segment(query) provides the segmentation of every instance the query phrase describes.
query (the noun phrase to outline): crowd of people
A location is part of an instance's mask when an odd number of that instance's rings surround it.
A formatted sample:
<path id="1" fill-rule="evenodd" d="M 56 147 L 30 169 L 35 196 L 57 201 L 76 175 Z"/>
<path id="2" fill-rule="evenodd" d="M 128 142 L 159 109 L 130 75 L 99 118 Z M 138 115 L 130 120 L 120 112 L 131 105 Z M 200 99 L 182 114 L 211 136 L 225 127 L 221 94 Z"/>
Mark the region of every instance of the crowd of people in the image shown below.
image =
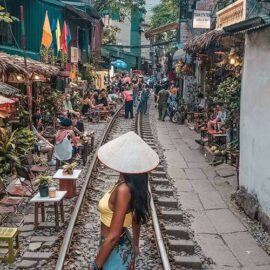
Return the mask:
<path id="1" fill-rule="evenodd" d="M 67 161 L 73 158 L 80 158 L 78 145 L 80 140 L 84 135 L 84 121 L 87 120 L 91 122 L 98 121 L 101 113 L 104 113 L 108 115 L 113 112 L 113 108 L 115 103 L 105 89 L 101 89 L 86 93 L 80 102 L 80 110 L 75 110 L 71 94 L 67 93 L 63 94 L 63 97 L 61 109 L 57 112 L 58 116 L 58 120 L 56 130 L 54 130 L 54 135 L 50 134 L 49 139 L 45 135 L 47 127 L 44 120 L 44 116 L 40 110 L 37 110 L 33 117 L 33 121 L 32 130 L 36 137 L 35 148 L 37 153 L 43 153 L 47 155 L 47 163 L 50 167 L 56 165 L 56 160 Z"/>
<path id="2" fill-rule="evenodd" d="M 121 74 L 113 78 L 107 88 L 93 91 L 85 93 L 80 102 L 80 109 L 75 109 L 72 94 L 68 93 L 63 94 L 62 108 L 58 113 L 58 127 L 52 140 L 48 140 L 43 135 L 45 129 L 41 113 L 38 110 L 34 116 L 33 130 L 37 137 L 36 147 L 37 151 L 47 154 L 48 161 L 48 165 L 55 165 L 55 158 L 62 160 L 66 160 L 72 156 L 78 155 L 78 143 L 84 132 L 84 120 L 88 120 L 92 122 L 98 121 L 101 114 L 108 114 L 113 113 L 112 105 L 120 102 L 124 102 L 125 112 L 125 119 L 134 117 L 134 111 L 147 114 L 149 105 L 149 100 L 151 96 L 154 98 L 158 113 L 158 120 L 165 121 L 166 116 L 170 116 L 171 109 L 177 102 L 177 98 L 179 95 L 179 90 L 174 81 L 162 80 L 157 80 L 154 84 L 150 84 L 145 80 L 143 76 L 130 76 L 127 74 Z M 215 118 L 210 119 L 207 125 L 208 128 L 213 128 L 217 122 L 224 120 L 227 114 L 220 109 L 222 107 L 219 103 L 218 112 Z M 199 102 L 197 110 L 201 112 L 205 110 L 205 100 L 203 94 L 198 95 Z"/>

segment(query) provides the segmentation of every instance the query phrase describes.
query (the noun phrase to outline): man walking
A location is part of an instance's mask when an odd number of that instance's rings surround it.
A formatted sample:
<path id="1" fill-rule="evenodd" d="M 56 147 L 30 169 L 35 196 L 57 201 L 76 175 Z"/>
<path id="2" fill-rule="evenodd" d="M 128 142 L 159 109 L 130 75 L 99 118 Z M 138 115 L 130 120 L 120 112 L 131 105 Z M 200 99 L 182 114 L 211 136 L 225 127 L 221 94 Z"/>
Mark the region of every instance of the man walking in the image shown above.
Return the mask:
<path id="1" fill-rule="evenodd" d="M 154 87 L 155 100 L 155 104 L 157 101 L 158 95 L 161 89 L 161 82 L 159 81 L 157 81 L 156 85 Z"/>
<path id="2" fill-rule="evenodd" d="M 159 120 L 164 121 L 165 119 L 167 107 L 167 103 L 169 96 L 170 95 L 168 90 L 166 89 L 162 89 L 158 94 L 158 101 L 157 99 L 158 106 Z"/>
<path id="3" fill-rule="evenodd" d="M 147 112 L 147 105 L 150 94 L 150 92 L 148 88 L 144 84 L 140 99 L 140 101 L 137 111 L 140 112 L 144 113 L 145 115 Z"/>

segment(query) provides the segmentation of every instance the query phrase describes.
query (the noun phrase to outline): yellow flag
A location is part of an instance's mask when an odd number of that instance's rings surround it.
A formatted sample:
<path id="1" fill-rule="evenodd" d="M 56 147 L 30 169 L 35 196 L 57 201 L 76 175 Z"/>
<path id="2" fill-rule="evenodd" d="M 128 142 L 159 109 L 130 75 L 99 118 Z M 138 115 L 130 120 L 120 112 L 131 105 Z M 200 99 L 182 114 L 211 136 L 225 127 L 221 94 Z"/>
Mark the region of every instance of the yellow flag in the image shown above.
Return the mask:
<path id="1" fill-rule="evenodd" d="M 47 11 L 46 11 L 44 23 L 43 27 L 43 31 L 42 40 L 41 44 L 45 46 L 47 49 L 50 48 L 51 44 L 53 40 L 52 31 L 51 33 L 51 28 L 48 15 Z"/>
<path id="2" fill-rule="evenodd" d="M 56 35 L 56 37 L 57 51 L 61 50 L 60 49 L 60 41 L 61 33 L 60 22 L 58 18 L 57 20 L 57 24 L 55 33 Z"/>

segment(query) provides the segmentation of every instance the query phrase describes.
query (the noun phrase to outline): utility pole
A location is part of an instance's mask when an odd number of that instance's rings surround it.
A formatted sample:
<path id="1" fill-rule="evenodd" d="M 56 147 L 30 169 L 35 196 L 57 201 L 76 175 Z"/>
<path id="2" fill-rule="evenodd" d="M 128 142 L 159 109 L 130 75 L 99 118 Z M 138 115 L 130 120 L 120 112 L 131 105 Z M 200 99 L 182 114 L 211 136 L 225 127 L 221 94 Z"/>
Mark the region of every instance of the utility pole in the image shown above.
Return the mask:
<path id="1" fill-rule="evenodd" d="M 181 44 L 181 0 L 179 0 L 179 8 L 178 13 L 179 11 L 178 18 L 179 19 L 178 22 L 179 26 L 178 27 L 178 40 L 177 38 L 179 45 L 180 48 Z"/>

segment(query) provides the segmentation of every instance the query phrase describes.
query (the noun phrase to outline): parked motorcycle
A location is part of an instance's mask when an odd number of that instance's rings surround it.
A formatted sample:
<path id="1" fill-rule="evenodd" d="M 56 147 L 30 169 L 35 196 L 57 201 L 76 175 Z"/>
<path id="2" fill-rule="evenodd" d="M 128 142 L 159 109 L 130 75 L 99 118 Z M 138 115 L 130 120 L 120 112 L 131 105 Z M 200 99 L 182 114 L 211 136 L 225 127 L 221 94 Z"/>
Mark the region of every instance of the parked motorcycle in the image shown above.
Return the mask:
<path id="1" fill-rule="evenodd" d="M 182 125 L 186 122 L 185 121 L 187 114 L 187 109 L 186 105 L 182 102 L 180 102 L 179 106 L 178 103 L 176 101 L 172 101 L 169 105 L 167 109 L 167 113 L 170 118 L 170 119 L 173 123 L 177 123 L 181 125 Z"/>

